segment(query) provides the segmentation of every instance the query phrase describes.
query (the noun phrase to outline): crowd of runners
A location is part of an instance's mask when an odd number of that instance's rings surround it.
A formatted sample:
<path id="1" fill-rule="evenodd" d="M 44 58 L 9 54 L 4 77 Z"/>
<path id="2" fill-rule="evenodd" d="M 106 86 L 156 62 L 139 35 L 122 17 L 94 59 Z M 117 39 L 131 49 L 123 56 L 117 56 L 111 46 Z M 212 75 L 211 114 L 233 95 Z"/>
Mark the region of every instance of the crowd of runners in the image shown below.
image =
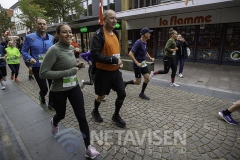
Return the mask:
<path id="1" fill-rule="evenodd" d="M 109 93 L 111 89 L 115 91 L 117 95 L 115 102 L 115 110 L 113 115 L 111 115 L 113 121 L 120 127 L 126 127 L 126 122 L 120 117 L 120 112 L 126 96 L 126 90 L 127 85 L 140 85 L 142 76 L 144 79 L 139 97 L 145 100 L 151 100 L 145 93 L 148 84 L 152 77 L 157 74 L 167 74 L 171 68 L 170 87 L 179 87 L 179 84 L 175 83 L 175 78 L 177 70 L 177 65 L 180 61 L 178 76 L 182 78 L 185 59 L 188 56 L 187 51 L 188 44 L 184 39 L 176 30 L 169 29 L 169 39 L 166 44 L 165 49 L 165 53 L 163 59 L 164 69 L 157 71 L 148 71 L 147 60 L 153 61 L 156 60 L 147 53 L 147 42 L 150 38 L 153 31 L 148 28 L 143 28 L 140 32 L 141 38 L 135 41 L 135 42 L 127 56 L 132 60 L 135 77 L 135 80 L 124 81 L 120 69 L 124 66 L 120 56 L 120 46 L 118 32 L 114 30 L 117 21 L 116 14 L 113 10 L 107 10 L 103 13 L 104 25 L 96 31 L 92 38 L 91 43 L 90 51 L 80 54 L 79 48 L 75 38 L 73 38 L 72 30 L 68 24 L 61 24 L 56 27 L 56 37 L 46 33 L 47 27 L 46 19 L 40 18 L 36 18 L 36 25 L 37 31 L 26 36 L 24 42 L 20 41 L 16 47 L 13 41 L 8 39 L 0 45 L 0 75 L 1 89 L 5 91 L 6 87 L 2 84 L 6 79 L 7 74 L 6 69 L 7 64 L 11 70 L 10 80 L 18 82 L 18 73 L 20 65 L 20 57 L 22 56 L 28 69 L 29 75 L 29 80 L 36 80 L 39 87 L 39 99 L 41 107 L 55 111 L 55 114 L 51 120 L 52 132 L 53 135 L 58 134 L 59 130 L 58 124 L 65 116 L 67 104 L 67 98 L 69 100 L 79 124 L 80 130 L 84 135 L 83 137 L 86 149 L 86 157 L 93 159 L 100 154 L 90 143 L 90 133 L 88 124 L 85 113 L 84 100 L 82 90 L 85 85 L 94 85 L 96 97 L 93 101 L 93 109 L 91 114 L 96 122 L 100 123 L 104 121 L 99 111 L 99 108 L 102 102 Z M 231 117 L 231 113 L 240 108 L 240 101 L 237 101 L 234 105 L 227 109 L 219 112 L 219 116 L 227 122 L 231 124 L 239 124 Z M 82 80 L 79 84 L 76 74 L 86 65 L 79 60 L 79 53 L 89 66 L 88 71 L 89 77 L 89 81 Z M 49 94 L 48 103 L 46 99 L 47 92 Z"/>

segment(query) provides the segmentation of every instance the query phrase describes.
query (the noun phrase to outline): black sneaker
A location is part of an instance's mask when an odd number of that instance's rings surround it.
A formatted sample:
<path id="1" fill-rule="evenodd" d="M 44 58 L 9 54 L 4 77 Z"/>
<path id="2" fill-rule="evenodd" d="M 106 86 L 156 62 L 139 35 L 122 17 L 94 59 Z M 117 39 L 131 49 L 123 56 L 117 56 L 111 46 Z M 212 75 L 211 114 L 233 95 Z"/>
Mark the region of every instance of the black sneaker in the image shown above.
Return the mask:
<path id="1" fill-rule="evenodd" d="M 140 92 L 139 97 L 146 100 L 150 100 L 150 98 L 143 93 L 141 93 Z"/>
<path id="2" fill-rule="evenodd" d="M 99 113 L 100 112 L 95 112 L 93 109 L 92 113 L 91 113 L 95 120 L 95 122 L 103 122 L 103 120 Z"/>
<path id="3" fill-rule="evenodd" d="M 47 106 L 44 98 L 43 100 L 40 95 L 39 96 L 40 106 L 45 109 L 46 109 Z"/>
<path id="4" fill-rule="evenodd" d="M 122 119 L 120 116 L 121 115 L 115 115 L 115 113 L 112 117 L 112 120 L 117 123 L 118 126 L 123 128 L 126 124 Z"/>

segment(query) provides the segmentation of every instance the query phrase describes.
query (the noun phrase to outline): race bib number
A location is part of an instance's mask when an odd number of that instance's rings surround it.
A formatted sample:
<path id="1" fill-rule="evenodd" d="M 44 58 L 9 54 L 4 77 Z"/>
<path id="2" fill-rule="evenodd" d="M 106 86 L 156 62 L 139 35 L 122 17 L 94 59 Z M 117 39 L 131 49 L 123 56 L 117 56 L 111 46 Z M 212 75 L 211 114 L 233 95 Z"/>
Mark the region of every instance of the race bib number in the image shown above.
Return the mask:
<path id="1" fill-rule="evenodd" d="M 172 55 L 175 55 L 176 53 L 176 51 L 173 51 Z"/>
<path id="2" fill-rule="evenodd" d="M 16 59 L 16 57 L 10 57 L 10 61 L 15 61 Z"/>
<path id="3" fill-rule="evenodd" d="M 118 57 L 116 58 L 121 59 L 120 54 L 113 54 L 113 56 Z"/>
<path id="4" fill-rule="evenodd" d="M 77 81 L 76 75 L 73 76 L 63 77 L 63 87 L 71 87 L 76 85 L 76 81 Z"/>
<path id="5" fill-rule="evenodd" d="M 142 65 L 141 66 L 142 68 L 147 66 L 146 60 L 144 61 L 142 61 Z"/>
<path id="6" fill-rule="evenodd" d="M 38 57 L 39 63 L 42 63 L 45 56 L 45 54 L 39 54 Z"/>

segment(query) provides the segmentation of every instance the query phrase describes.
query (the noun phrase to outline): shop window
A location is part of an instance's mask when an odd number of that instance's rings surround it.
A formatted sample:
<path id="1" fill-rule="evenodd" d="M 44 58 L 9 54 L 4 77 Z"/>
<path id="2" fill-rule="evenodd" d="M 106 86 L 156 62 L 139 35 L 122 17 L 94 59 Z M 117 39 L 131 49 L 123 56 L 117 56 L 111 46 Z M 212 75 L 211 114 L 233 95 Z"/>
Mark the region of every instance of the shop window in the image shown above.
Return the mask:
<path id="1" fill-rule="evenodd" d="M 134 0 L 134 8 L 139 8 L 138 4 L 138 0 Z"/>
<path id="2" fill-rule="evenodd" d="M 222 61 L 229 61 L 240 62 L 240 23 L 229 23 L 231 24 L 227 24 L 227 31 L 225 39 L 224 48 L 223 52 Z"/>
<path id="3" fill-rule="evenodd" d="M 103 3 L 103 8 L 104 10 L 108 10 L 108 0 L 104 0 L 102 1 Z"/>
<path id="4" fill-rule="evenodd" d="M 191 51 L 192 54 L 193 52 L 194 45 L 195 39 L 195 34 L 196 26 L 177 26 L 179 27 L 174 27 L 174 31 L 175 29 L 179 34 L 183 35 L 182 36 L 189 45 L 189 47 Z M 163 28 L 159 29 L 157 37 L 158 38 L 157 53 L 157 57 L 162 57 L 164 54 L 164 49 L 167 42 L 170 37 L 169 33 L 169 29 L 171 28 L 167 27 L 169 28 Z M 192 58 L 193 55 L 191 54 L 189 58 Z"/>
<path id="5" fill-rule="evenodd" d="M 212 60 L 217 61 L 219 58 L 219 52 L 221 44 L 222 35 L 223 29 L 223 25 L 221 24 L 211 24 L 209 25 L 201 26 L 200 28 L 198 40 L 198 48 L 196 56 L 196 59 L 203 60 Z"/>
<path id="6" fill-rule="evenodd" d="M 151 6 L 151 0 L 146 0 L 146 7 Z"/>
<path id="7" fill-rule="evenodd" d="M 161 28 L 158 30 L 158 34 L 157 36 L 158 40 L 157 47 L 157 57 L 162 57 L 164 54 L 164 48 L 166 44 L 166 43 L 170 37 L 169 34 L 169 29 L 171 28 Z"/>
<path id="8" fill-rule="evenodd" d="M 110 9 L 114 10 L 115 12 L 115 0 L 110 0 L 110 4 L 109 5 Z"/>
<path id="9" fill-rule="evenodd" d="M 140 8 L 145 7 L 144 0 L 140 0 Z"/>
<path id="10" fill-rule="evenodd" d="M 88 0 L 88 16 L 92 16 L 92 0 Z"/>

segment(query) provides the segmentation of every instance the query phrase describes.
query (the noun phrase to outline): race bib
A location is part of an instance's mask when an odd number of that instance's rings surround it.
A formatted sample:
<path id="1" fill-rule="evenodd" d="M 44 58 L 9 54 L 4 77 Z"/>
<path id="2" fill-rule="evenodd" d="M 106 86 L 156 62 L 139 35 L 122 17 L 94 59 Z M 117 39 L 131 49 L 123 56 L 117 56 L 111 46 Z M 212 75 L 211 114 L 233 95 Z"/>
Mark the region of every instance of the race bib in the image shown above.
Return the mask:
<path id="1" fill-rule="evenodd" d="M 14 61 L 18 58 L 14 57 L 10 57 L 9 61 L 10 59 L 10 61 Z"/>
<path id="2" fill-rule="evenodd" d="M 113 56 L 118 57 L 116 58 L 121 59 L 120 54 L 113 54 Z"/>
<path id="3" fill-rule="evenodd" d="M 76 75 L 72 75 L 74 76 L 63 77 L 63 87 L 71 87 L 76 85 L 76 81 L 77 81 Z"/>
<path id="4" fill-rule="evenodd" d="M 42 63 L 45 56 L 45 54 L 39 54 L 38 57 L 39 63 Z"/>
<path id="5" fill-rule="evenodd" d="M 175 55 L 176 53 L 176 51 L 173 51 L 172 55 Z"/>
<path id="6" fill-rule="evenodd" d="M 144 61 L 142 61 L 142 65 L 141 66 L 142 68 L 147 66 L 146 60 Z"/>

